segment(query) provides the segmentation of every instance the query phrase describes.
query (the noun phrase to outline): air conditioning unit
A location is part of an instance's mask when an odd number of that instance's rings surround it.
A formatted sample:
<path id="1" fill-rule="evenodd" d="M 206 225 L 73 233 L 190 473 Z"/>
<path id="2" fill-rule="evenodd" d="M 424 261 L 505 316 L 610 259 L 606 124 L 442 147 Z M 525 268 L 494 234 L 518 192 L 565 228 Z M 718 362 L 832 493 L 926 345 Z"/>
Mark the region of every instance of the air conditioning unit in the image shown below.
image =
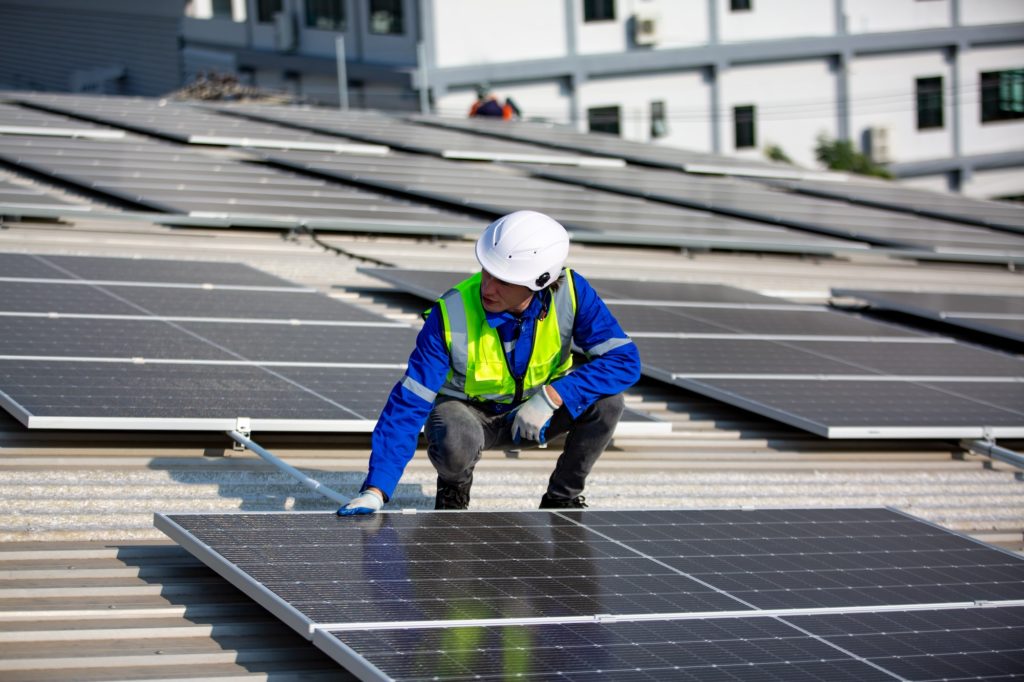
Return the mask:
<path id="1" fill-rule="evenodd" d="M 638 45 L 651 45 L 656 44 L 659 40 L 659 29 L 660 19 L 658 14 L 649 10 L 639 11 L 633 16 L 633 34 L 634 42 Z"/>
<path id="2" fill-rule="evenodd" d="M 294 17 L 290 12 L 278 12 L 274 14 L 275 40 L 275 47 L 278 51 L 287 52 L 294 50 L 296 47 L 297 32 Z"/>
<path id="3" fill-rule="evenodd" d="M 890 148 L 890 135 L 888 127 L 880 126 L 873 126 L 868 129 L 867 151 L 872 162 L 879 163 L 887 163 L 891 161 Z"/>

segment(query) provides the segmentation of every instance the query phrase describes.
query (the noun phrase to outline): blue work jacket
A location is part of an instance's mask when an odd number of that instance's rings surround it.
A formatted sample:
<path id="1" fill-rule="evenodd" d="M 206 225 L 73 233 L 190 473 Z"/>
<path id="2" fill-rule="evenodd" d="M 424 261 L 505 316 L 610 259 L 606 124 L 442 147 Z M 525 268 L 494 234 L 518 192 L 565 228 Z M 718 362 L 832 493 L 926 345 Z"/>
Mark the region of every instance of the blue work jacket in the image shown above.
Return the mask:
<path id="1" fill-rule="evenodd" d="M 409 358 L 405 376 L 393 388 L 372 435 L 372 449 L 367 476 L 362 487 L 376 487 L 391 497 L 408 463 L 415 454 L 419 433 L 427 419 L 438 391 L 444 384 L 450 368 L 449 352 L 445 343 L 442 316 L 435 303 L 418 335 L 416 345 Z M 577 298 L 577 307 L 573 332 L 573 344 L 588 356 L 589 361 L 551 383 L 571 415 L 576 418 L 600 397 L 622 393 L 640 378 L 640 360 L 638 351 L 627 335 L 593 288 L 581 275 L 572 270 Z M 509 313 L 486 313 L 488 324 L 497 329 L 511 366 L 519 376 L 524 373 L 532 351 L 534 325 L 550 292 L 545 291 L 535 296 L 526 310 L 519 317 Z M 495 412 L 514 409 L 516 405 L 495 405 Z"/>

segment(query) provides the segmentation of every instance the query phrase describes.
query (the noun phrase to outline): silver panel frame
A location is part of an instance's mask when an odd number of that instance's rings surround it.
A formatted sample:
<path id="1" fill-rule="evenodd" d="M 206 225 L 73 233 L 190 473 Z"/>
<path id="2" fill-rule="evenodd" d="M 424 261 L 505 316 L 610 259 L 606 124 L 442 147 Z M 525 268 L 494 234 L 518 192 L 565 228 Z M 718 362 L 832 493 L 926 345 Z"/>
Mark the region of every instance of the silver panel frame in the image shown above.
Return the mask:
<path id="1" fill-rule="evenodd" d="M 1000 600 L 864 605 L 857 606 L 821 607 L 663 613 L 614 614 L 474 619 L 442 621 L 385 621 L 369 623 L 318 623 L 303 615 L 290 604 L 172 520 L 169 516 L 214 516 L 304 514 L 325 515 L 322 511 L 295 512 L 268 511 L 264 512 L 196 513 L 154 513 L 154 526 L 306 639 L 357 678 L 368 681 L 392 679 L 363 656 L 334 636 L 333 632 L 418 628 L 443 628 L 475 626 L 501 626 L 586 623 L 647 622 L 710 619 L 783 618 L 795 616 L 918 611 L 1023 607 L 1024 600 Z M 997 547 L 890 506 L 867 506 L 863 507 L 804 507 L 799 509 L 883 509 L 1020 560 L 1020 556 L 1008 549 Z M 553 514 L 588 529 L 586 524 L 555 511 L 530 510 L 534 514 Z M 421 513 L 414 510 L 381 510 L 378 514 Z M 459 510 L 423 512 L 429 514 L 460 514 Z M 838 650 L 855 659 L 861 658 L 839 648 Z M 742 508 L 742 510 L 769 509 L 774 507 Z M 700 509 L 738 509 L 733 507 Z M 793 507 L 779 507 L 776 509 L 797 509 Z M 675 511 L 688 511 L 680 507 Z"/>

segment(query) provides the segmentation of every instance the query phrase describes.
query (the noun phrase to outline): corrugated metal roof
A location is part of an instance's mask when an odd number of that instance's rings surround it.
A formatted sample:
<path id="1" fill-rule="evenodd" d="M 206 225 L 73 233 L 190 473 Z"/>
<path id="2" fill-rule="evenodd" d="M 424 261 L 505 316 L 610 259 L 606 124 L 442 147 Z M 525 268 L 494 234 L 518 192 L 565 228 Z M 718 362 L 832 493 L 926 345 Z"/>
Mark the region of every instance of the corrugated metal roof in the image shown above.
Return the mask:
<path id="1" fill-rule="evenodd" d="M 336 666 L 152 528 L 152 512 L 332 508 L 249 453 L 236 453 L 221 435 L 30 432 L 6 418 L 0 428 L 0 679 L 21 680 L 340 679 Z M 831 442 L 687 392 L 644 381 L 629 392 L 629 403 L 672 423 L 668 436 L 617 439 L 596 466 L 586 494 L 594 508 L 891 505 L 976 537 L 1018 549 L 1024 548 L 1024 484 L 1010 467 L 959 451 L 954 443 L 874 441 Z M 366 263 L 471 270 L 475 265 L 469 241 L 332 235 L 315 240 L 306 235 L 173 228 L 132 221 L 81 218 L 66 222 L 13 222 L 0 229 L 0 251 L 240 261 L 404 321 L 415 321 L 423 303 L 355 270 Z M 825 301 L 831 287 L 949 289 L 980 293 L 1019 293 L 1022 275 L 997 266 L 910 262 L 867 255 L 853 259 L 711 253 L 576 245 L 571 262 L 586 275 L 723 283 L 802 301 Z M 532 508 L 538 502 L 557 449 L 523 451 L 515 458 L 489 451 L 479 469 L 472 503 L 477 509 Z M 354 490 L 362 479 L 370 444 L 366 436 L 282 436 L 262 439 L 261 444 L 340 491 Z M 401 484 L 395 506 L 432 507 L 434 473 L 420 450 Z"/>

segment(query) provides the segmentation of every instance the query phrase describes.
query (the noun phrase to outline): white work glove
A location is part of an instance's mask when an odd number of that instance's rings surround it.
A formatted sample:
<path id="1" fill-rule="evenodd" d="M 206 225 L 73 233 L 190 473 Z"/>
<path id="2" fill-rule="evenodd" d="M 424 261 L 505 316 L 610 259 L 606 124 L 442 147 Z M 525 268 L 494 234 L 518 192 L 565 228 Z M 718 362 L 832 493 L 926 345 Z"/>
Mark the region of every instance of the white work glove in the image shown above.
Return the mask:
<path id="1" fill-rule="evenodd" d="M 338 516 L 361 515 L 375 513 L 381 509 L 384 503 L 382 495 L 374 490 L 367 489 L 352 499 L 337 511 Z"/>
<path id="2" fill-rule="evenodd" d="M 545 431 L 554 412 L 558 407 L 547 394 L 546 387 L 542 387 L 538 392 L 516 409 L 512 429 L 512 440 L 518 444 L 523 436 L 527 439 L 536 441 L 540 444 L 544 444 Z"/>

